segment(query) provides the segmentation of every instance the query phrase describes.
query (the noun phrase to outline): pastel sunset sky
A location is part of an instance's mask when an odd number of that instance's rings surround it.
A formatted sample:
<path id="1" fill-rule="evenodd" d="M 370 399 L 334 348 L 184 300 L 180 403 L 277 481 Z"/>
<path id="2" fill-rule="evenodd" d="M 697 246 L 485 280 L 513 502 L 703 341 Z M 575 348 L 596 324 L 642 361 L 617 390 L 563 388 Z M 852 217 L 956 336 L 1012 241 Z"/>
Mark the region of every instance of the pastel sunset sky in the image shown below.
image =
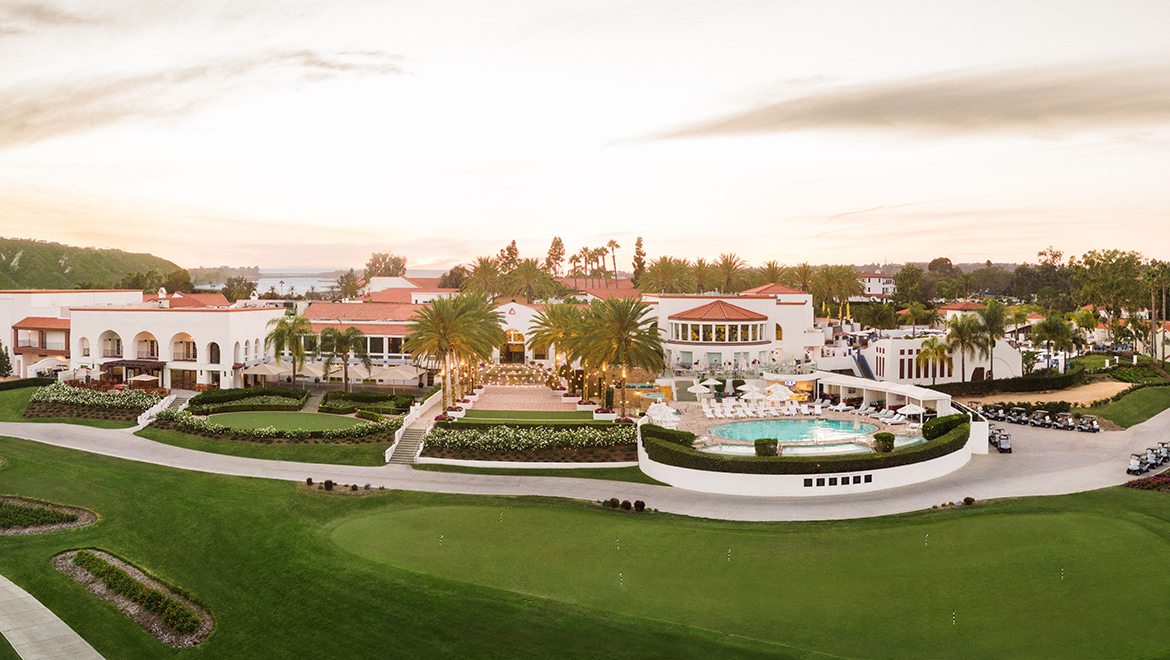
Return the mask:
<path id="1" fill-rule="evenodd" d="M 1030 261 L 1050 243 L 1070 255 L 1112 246 L 1170 260 L 1170 3 L 1110 1 L 799 1 L 745 2 L 359 0 L 43 2 L 0 1 L 0 235 L 155 253 L 187 267 L 220 264 L 313 268 L 360 266 L 373 250 L 406 254 L 414 267 L 440 268 L 493 252 L 516 238 L 524 256 L 543 256 L 553 235 L 562 236 L 570 252 L 617 238 L 619 266 L 628 267 L 635 237 L 644 235 L 647 253 L 692 258 L 734 251 L 754 265 L 769 259 L 823 263 L 924 260 L 943 255 L 959 261 Z"/>

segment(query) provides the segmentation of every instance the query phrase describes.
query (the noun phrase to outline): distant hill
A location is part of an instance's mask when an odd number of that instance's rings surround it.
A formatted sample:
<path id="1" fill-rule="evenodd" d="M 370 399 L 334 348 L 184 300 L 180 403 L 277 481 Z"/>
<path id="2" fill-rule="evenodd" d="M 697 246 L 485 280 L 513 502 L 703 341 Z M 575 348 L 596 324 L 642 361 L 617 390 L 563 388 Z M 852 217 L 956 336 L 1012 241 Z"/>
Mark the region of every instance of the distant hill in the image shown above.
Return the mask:
<path id="1" fill-rule="evenodd" d="M 117 283 L 128 273 L 154 270 L 163 275 L 181 268 L 172 262 L 149 254 L 130 253 L 114 249 L 83 248 L 36 240 L 0 238 L 0 289 L 72 289 L 78 282 Z"/>

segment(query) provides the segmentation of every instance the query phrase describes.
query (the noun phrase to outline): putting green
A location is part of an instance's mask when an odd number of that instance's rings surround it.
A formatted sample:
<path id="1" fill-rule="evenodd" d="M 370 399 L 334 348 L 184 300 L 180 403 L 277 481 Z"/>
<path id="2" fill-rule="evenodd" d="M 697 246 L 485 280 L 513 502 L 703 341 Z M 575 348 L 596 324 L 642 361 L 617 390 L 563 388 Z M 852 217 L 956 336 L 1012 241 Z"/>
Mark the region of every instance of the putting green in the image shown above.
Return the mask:
<path id="1" fill-rule="evenodd" d="M 1147 526 L 1087 513 L 941 514 L 935 519 L 904 521 L 884 519 L 825 524 L 716 524 L 667 516 L 519 504 L 512 506 L 446 506 L 387 511 L 350 518 L 332 531 L 333 542 L 367 559 L 421 573 L 633 615 L 651 617 L 842 656 L 855 657 L 1130 657 L 1150 649 L 1140 638 L 1169 632 L 1163 613 L 1170 604 L 1170 568 L 1164 560 L 1170 530 L 1163 521 Z"/>
<path id="2" fill-rule="evenodd" d="M 348 428 L 363 422 L 359 419 L 337 415 L 318 413 L 267 411 L 237 412 L 216 414 L 209 417 L 210 421 L 234 428 L 261 428 L 270 426 L 282 430 L 304 429 L 311 431 L 340 428 Z"/>

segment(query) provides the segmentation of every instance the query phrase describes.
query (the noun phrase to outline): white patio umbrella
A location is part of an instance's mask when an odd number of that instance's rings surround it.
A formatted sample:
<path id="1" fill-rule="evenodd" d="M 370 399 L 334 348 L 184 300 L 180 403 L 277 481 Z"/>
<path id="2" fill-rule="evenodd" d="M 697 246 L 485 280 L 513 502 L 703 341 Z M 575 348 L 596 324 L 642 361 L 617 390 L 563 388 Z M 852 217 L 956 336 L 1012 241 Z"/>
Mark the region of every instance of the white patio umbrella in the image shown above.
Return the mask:
<path id="1" fill-rule="evenodd" d="M 686 391 L 697 395 L 710 393 L 711 390 L 701 384 L 697 384 L 690 386 Z"/>
<path id="2" fill-rule="evenodd" d="M 774 403 L 778 403 L 787 402 L 791 396 L 791 392 L 786 393 L 773 392 L 766 396 L 766 399 L 770 402 Z"/>
<path id="3" fill-rule="evenodd" d="M 415 381 L 424 371 L 412 365 L 398 365 L 393 367 L 376 368 L 371 373 L 371 377 L 383 380 L 400 381 Z"/>
<path id="4" fill-rule="evenodd" d="M 926 412 L 926 409 L 916 404 L 912 403 L 902 407 L 898 410 L 898 414 L 905 415 L 920 415 Z"/>
<path id="5" fill-rule="evenodd" d="M 139 374 L 129 379 L 130 381 L 135 382 L 142 382 L 157 381 L 159 377 L 148 374 Z"/>
<path id="6" fill-rule="evenodd" d="M 713 378 L 709 378 L 701 382 L 701 385 L 711 387 L 716 386 L 722 384 L 722 382 Z"/>
<path id="7" fill-rule="evenodd" d="M 767 396 L 758 391 L 747 391 L 742 397 L 749 400 L 759 400 L 767 398 Z"/>
<path id="8" fill-rule="evenodd" d="M 355 365 L 349 365 L 348 370 L 348 375 L 350 379 L 365 380 L 370 378 L 370 371 L 365 368 L 364 365 L 359 364 Z M 339 364 L 334 364 L 329 373 L 329 377 L 345 377 L 343 365 Z"/>
<path id="9" fill-rule="evenodd" d="M 735 389 L 744 392 L 750 392 L 754 391 L 758 393 L 759 389 L 756 385 L 750 383 L 746 383 L 742 385 Z"/>
<path id="10" fill-rule="evenodd" d="M 28 368 L 35 373 L 35 372 L 42 370 L 55 369 L 67 367 L 68 363 L 67 361 L 56 357 L 47 357 L 35 363 Z"/>
<path id="11" fill-rule="evenodd" d="M 780 383 L 774 383 L 766 388 L 765 391 L 771 393 L 779 391 L 786 391 L 790 392 L 789 388 L 784 385 Z"/>
<path id="12" fill-rule="evenodd" d="M 324 371 L 324 363 L 316 362 L 305 362 L 298 371 L 298 376 L 303 375 L 307 377 L 318 378 L 322 378 Z"/>
<path id="13" fill-rule="evenodd" d="M 244 369 L 242 374 L 269 377 L 282 375 L 286 373 L 291 373 L 291 365 L 282 361 L 276 361 L 274 362 L 269 362 L 253 365 Z"/>

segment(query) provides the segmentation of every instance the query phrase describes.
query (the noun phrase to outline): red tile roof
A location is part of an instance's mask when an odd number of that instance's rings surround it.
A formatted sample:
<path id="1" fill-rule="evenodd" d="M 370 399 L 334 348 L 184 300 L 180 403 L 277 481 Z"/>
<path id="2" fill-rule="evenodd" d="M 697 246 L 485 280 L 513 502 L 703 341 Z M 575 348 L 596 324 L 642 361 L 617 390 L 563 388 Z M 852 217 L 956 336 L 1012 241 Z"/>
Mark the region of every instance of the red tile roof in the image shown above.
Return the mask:
<path id="1" fill-rule="evenodd" d="M 349 327 L 358 327 L 366 336 L 388 336 L 403 337 L 407 336 L 409 332 L 405 323 L 400 324 L 366 323 L 317 323 L 315 322 L 311 324 L 313 331 L 318 333 L 327 328 L 331 328 L 343 330 Z"/>
<path id="2" fill-rule="evenodd" d="M 70 320 L 66 319 L 50 317 L 27 317 L 11 326 L 14 329 L 43 330 L 70 330 Z"/>
<path id="3" fill-rule="evenodd" d="M 311 320 L 330 321 L 334 320 L 349 321 L 398 321 L 403 322 L 409 320 L 417 310 L 422 309 L 426 305 L 369 302 L 355 303 L 314 302 L 304 311 L 304 316 Z"/>
<path id="4" fill-rule="evenodd" d="M 940 307 L 940 311 L 969 311 L 986 309 L 986 306 L 978 303 L 966 301 L 959 302 Z"/>
<path id="5" fill-rule="evenodd" d="M 222 293 L 187 293 L 175 292 L 166 296 L 172 308 L 207 307 L 225 307 L 231 304 Z M 155 301 L 159 299 L 158 294 L 144 294 L 143 302 Z"/>
<path id="6" fill-rule="evenodd" d="M 886 275 L 879 273 L 861 272 L 863 273 L 859 273 L 859 277 L 864 278 L 893 278 L 893 275 Z"/>
<path id="7" fill-rule="evenodd" d="M 670 320 L 716 321 L 760 321 L 767 320 L 767 316 L 727 303 L 721 300 L 717 300 L 708 304 L 669 316 Z"/>
<path id="8" fill-rule="evenodd" d="M 807 295 L 806 292 L 779 284 L 770 283 L 764 285 L 745 290 L 740 294 L 781 295 Z"/>

